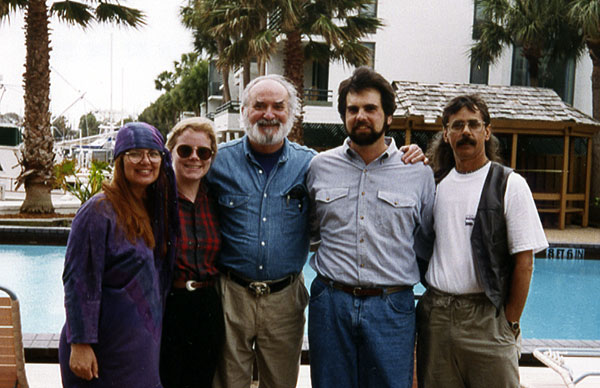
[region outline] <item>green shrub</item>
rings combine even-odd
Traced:
[[[99,161],[92,161],[87,177],[81,178],[82,169],[78,167],[76,159],[66,159],[54,166],[55,184],[55,188],[60,188],[70,193],[80,200],[82,204],[101,190],[103,181],[110,176],[112,170],[110,166],[107,162]]]

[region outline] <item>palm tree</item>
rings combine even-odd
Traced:
[[[476,25],[480,38],[471,49],[471,58],[477,63],[494,63],[500,56],[505,48],[511,45],[521,48],[522,55],[526,58],[528,65],[528,72],[531,86],[539,86],[539,73],[540,63],[543,57],[560,58],[571,57],[581,51],[580,36],[576,27],[566,16],[569,9],[570,0],[481,0],[477,3],[482,7],[484,20]]]
[[[383,25],[382,21],[374,16],[360,12],[363,8],[372,3],[372,0],[315,0],[311,1],[295,2],[298,10],[290,9],[286,13],[297,12],[298,24],[289,27],[282,23],[282,31],[286,36],[284,52],[284,75],[290,79],[295,86],[299,96],[304,96],[304,65],[306,61],[312,60],[323,63],[327,63],[332,60],[338,60],[349,65],[358,66],[369,63],[371,53],[369,49],[360,42],[370,34],[374,34]],[[289,136],[293,140],[303,144],[303,115],[301,111]],[[283,0],[279,2],[282,9],[289,3]]]
[[[25,95],[24,130],[23,138],[24,142],[21,160],[22,171],[18,178],[18,184],[25,184],[26,196],[20,210],[23,213],[54,213],[50,192],[52,188],[54,156],[53,149],[53,140],[50,124],[49,98],[50,82],[50,47],[49,18],[51,14],[55,15],[61,20],[71,24],[77,24],[85,28],[93,21],[115,23],[135,27],[144,24],[144,17],[141,11],[123,6],[113,0],[87,1],[92,4],[97,3],[95,8],[82,2],[72,1],[55,1],[49,9],[45,0],[0,0],[0,20],[9,17],[11,13],[20,9],[25,11],[26,57],[24,80]]]
[[[264,74],[264,65],[279,48],[278,39],[283,38],[284,64],[284,75],[293,82],[301,98],[304,91],[304,65],[307,60],[315,60],[327,63],[334,58],[351,65],[360,65],[368,63],[370,53],[368,48],[359,42],[383,25],[378,18],[360,13],[361,8],[372,3],[372,0],[236,0],[191,0],[195,7],[210,13],[196,12],[205,17],[194,20],[195,24],[186,24],[194,28],[196,37],[201,35],[204,39],[196,39],[196,49],[206,48],[205,44],[224,39],[228,42],[221,50],[217,50],[218,60],[217,64],[220,70],[240,66],[244,67],[244,84],[249,83],[249,58],[256,58],[260,74]],[[301,113],[290,135],[291,140],[303,142],[302,115]]]
[[[232,44],[228,33],[215,34],[214,29],[223,24],[226,19],[229,10],[236,8],[237,0],[188,0],[187,5],[182,7],[180,14],[183,25],[192,30],[194,38],[194,44],[196,51],[200,52],[205,51],[212,57],[220,58],[225,56],[225,49]],[[229,75],[234,64],[224,61],[217,61],[216,65],[222,77],[223,93],[223,103],[231,101],[231,95],[229,82]]]
[[[585,44],[589,51],[593,66],[592,75],[592,88],[593,116],[596,120],[600,120],[600,5],[597,0],[573,0],[569,16],[574,23],[581,28]],[[592,187],[591,198],[600,197],[600,165],[600,132],[593,137],[593,154],[592,171],[596,171],[592,178]]]

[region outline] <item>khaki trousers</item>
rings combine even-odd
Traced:
[[[225,343],[212,388],[247,388],[251,386],[253,362],[257,360],[260,388],[291,388],[296,386],[298,378],[301,350],[303,340],[305,319],[304,312],[308,302],[308,293],[304,285],[304,276],[300,275],[293,283],[282,290],[268,295],[256,297],[245,288],[224,276],[220,277],[220,289],[222,300],[225,325]]]
[[[507,321],[503,310],[498,313],[496,309],[484,294],[453,295],[430,289],[424,294],[417,307],[417,374],[420,388],[519,388],[518,349],[516,338]]]

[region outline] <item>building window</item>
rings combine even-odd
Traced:
[[[550,88],[557,92],[561,99],[567,103],[572,105],[573,101],[575,74],[575,62],[574,58],[552,61],[548,58],[544,57],[540,62],[539,66],[538,83],[540,87]],[[511,85],[530,86],[530,81],[527,60],[523,57],[520,46],[515,46],[513,53],[511,80]]]
[[[481,33],[479,27],[480,25],[485,19],[483,15],[483,8],[481,4],[481,0],[474,0],[474,14],[472,32],[472,39],[475,40],[479,40],[481,36]]]
[[[470,83],[475,84],[488,84],[489,68],[489,63],[485,62],[477,62],[473,59],[471,60],[470,77]]]
[[[208,96],[222,96],[221,84],[222,86],[222,78],[220,74],[215,65],[215,61],[211,61],[209,65],[208,73],[209,83],[209,91]]]
[[[370,66],[368,67],[374,68],[375,58],[375,43],[371,42],[364,42],[361,44],[369,49],[371,54],[367,63],[365,63],[365,66]]]
[[[368,4],[364,4],[360,6],[359,13],[359,15],[369,17],[377,17],[377,0],[372,0],[372,2]]]
[[[307,96],[309,100],[326,101],[328,100],[329,62],[322,63],[314,60],[312,68],[312,77],[311,92],[309,96]]]

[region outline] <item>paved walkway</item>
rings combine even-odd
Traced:
[[[548,368],[544,367],[521,367],[520,370],[522,387],[527,388],[557,388],[566,386],[559,374]],[[61,388],[59,367],[58,364],[26,364],[26,370],[29,380],[30,388]],[[569,360],[569,364],[574,365],[575,376],[590,370],[600,371],[600,358],[581,358],[576,360]],[[310,388],[310,367],[302,364],[301,368],[297,388]],[[578,384],[576,388],[585,388],[600,387],[600,377],[588,377]]]

